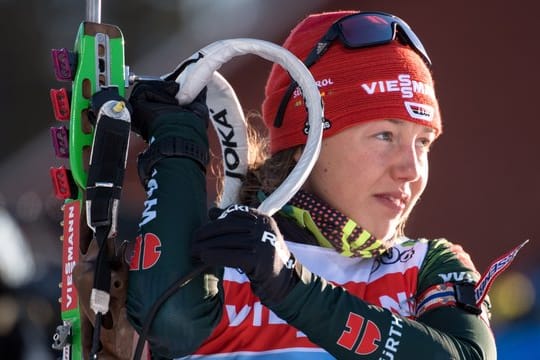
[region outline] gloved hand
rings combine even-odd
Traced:
[[[136,84],[131,93],[129,100],[133,110],[131,125],[134,132],[142,136],[145,141],[148,141],[154,121],[159,117],[168,114],[182,112],[192,112],[196,117],[205,122],[205,128],[208,123],[208,108],[206,104],[206,86],[191,104],[180,106],[175,96],[179,89],[179,85],[175,81],[169,80],[164,81],[154,80],[150,81],[141,81]]]
[[[241,269],[250,279],[252,290],[261,300],[264,305],[278,304],[292,289],[298,283],[300,279],[296,269],[300,266],[288,249],[275,221],[270,217],[260,213],[255,209],[242,205],[232,205],[226,209],[214,220],[197,230],[194,237],[195,241],[192,248],[193,255],[201,260],[207,265],[219,267],[223,266]]]
[[[129,112],[132,113],[131,105],[121,96],[119,94],[118,88],[114,86],[110,87],[104,87],[92,95],[90,102],[90,108],[88,114],[88,118],[91,124],[95,126],[96,124],[99,111],[103,105],[107,102],[112,100],[117,101],[123,101],[126,105]]]

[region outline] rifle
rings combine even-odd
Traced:
[[[53,348],[63,352],[63,359],[81,359],[87,356],[89,344],[84,344],[84,332],[93,331],[91,350],[91,357],[96,358],[100,347],[100,331],[103,318],[108,311],[111,280],[111,267],[114,258],[118,203],[120,196],[126,162],[130,128],[130,114],[121,99],[125,93],[128,83],[124,61],[124,42],[122,33],[117,26],[101,23],[101,0],[87,0],[86,19],[79,26],[73,52],[64,48],[51,50],[56,78],[60,81],[71,82],[71,92],[64,88],[51,90],[50,95],[56,119],[67,125],[50,128],[56,157],[69,160],[69,168],[62,166],[50,170],[56,197],[63,200],[63,241],[61,295],[61,309],[62,325],[58,326],[53,337]],[[92,322],[81,306],[80,295],[75,282],[75,269],[80,266],[81,257],[97,245],[96,271],[92,274],[94,284],[91,295],[90,306],[96,315]],[[90,109],[92,95],[101,90],[106,90],[101,106],[94,115]]]

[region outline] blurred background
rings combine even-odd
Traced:
[[[493,327],[498,343],[500,359],[538,359],[535,345],[540,344],[540,267],[539,222],[536,218],[540,212],[540,118],[537,112],[540,78],[540,48],[536,32],[536,2],[495,0],[438,2],[423,0],[399,1],[291,0],[177,0],[102,0],[102,22],[117,24],[125,34],[126,64],[138,75],[159,75],[169,72],[182,60],[212,41],[237,37],[250,37],[281,43],[292,27],[308,13],[340,9],[383,10],[404,18],[421,38],[431,57],[444,123],[444,134],[432,149],[430,183],[408,226],[409,236],[443,237],[460,244],[471,254],[480,272],[486,270],[490,262],[526,239],[531,239],[512,265],[497,281],[490,292],[493,305]],[[61,202],[54,197],[48,168],[66,163],[54,157],[49,128],[60,125],[54,118],[49,98],[49,89],[70,86],[55,80],[50,53],[51,48],[72,48],[78,26],[85,16],[85,2],[81,0],[0,0],[0,32],[5,34],[1,54],[0,106],[4,127],[0,149],[0,352],[5,359],[53,359],[59,355],[49,349],[54,328],[61,322],[58,305],[61,258]],[[260,111],[265,79],[272,64],[254,56],[243,56],[225,65],[221,71],[233,86],[245,111]],[[144,146],[138,138],[132,138],[128,172],[121,205],[120,237],[134,237],[144,195],[135,173],[135,156]]]

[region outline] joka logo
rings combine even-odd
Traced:
[[[161,253],[160,246],[161,248],[161,241],[155,234],[151,233],[147,233],[144,235],[144,239],[139,235],[136,239],[133,254],[130,264],[130,270],[146,270],[152,267],[156,264],[160,257]]]
[[[381,339],[381,333],[377,326],[370,319],[365,323],[365,318],[357,314],[351,312],[346,323],[346,328],[341,335],[337,342],[337,344],[351,351],[358,342],[358,344],[355,349],[355,353],[361,355],[367,355],[372,353],[378,349]]]

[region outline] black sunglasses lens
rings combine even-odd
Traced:
[[[382,14],[365,14],[360,13],[340,20],[339,24],[343,42],[347,47],[356,48],[387,43],[394,39],[395,24],[397,25],[398,31],[403,33],[412,47],[424,58],[428,65],[432,64],[424,47],[419,39],[408,25],[402,20],[393,16]]]
[[[344,43],[349,47],[362,47],[391,41],[393,37],[393,31],[390,20],[385,17],[378,15],[362,15],[360,16],[351,16],[340,21],[340,27]]]

